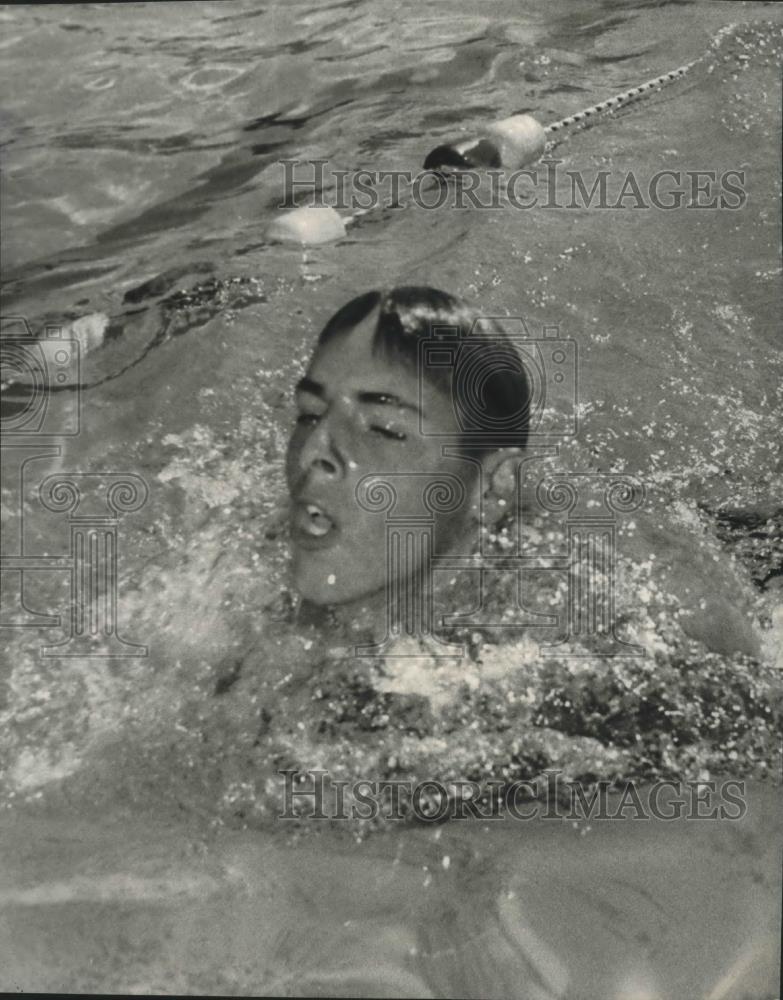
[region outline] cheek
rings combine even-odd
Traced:
[[[478,522],[470,508],[467,504],[458,511],[441,515],[436,519],[434,527],[434,555],[444,555],[453,552],[468,554],[480,541]]]
[[[355,503],[351,503],[345,513],[345,519],[343,523],[343,537],[336,553],[336,566],[343,576],[356,575],[365,578],[376,575],[382,571],[386,549],[386,523],[383,514],[373,514],[363,510]]]
[[[304,442],[304,436],[300,429],[296,428],[292,433],[289,439],[285,457],[285,470],[286,478],[289,488],[293,485],[298,477],[300,464],[299,459]]]

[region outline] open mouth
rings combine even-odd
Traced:
[[[317,547],[321,545],[330,543],[337,531],[337,526],[331,516],[315,503],[300,501],[295,504],[293,514],[292,523],[294,538],[297,543],[306,547]]]

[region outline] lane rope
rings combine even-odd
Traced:
[[[677,68],[662,74],[596,104],[544,126],[544,131],[549,141],[548,147],[560,138],[557,134],[570,127],[579,125],[602,114],[610,113],[654,92],[658,92],[665,86],[685,76],[704,57],[702,56]],[[346,227],[353,225],[366,214],[376,211],[380,207],[391,208],[391,205],[360,208],[344,219]],[[408,195],[415,182],[415,178],[405,184],[404,194]]]
[[[622,107],[644,95],[649,93],[683,77],[699,60],[697,59],[605,100],[543,127],[548,136],[567,127],[580,123],[593,116]]]

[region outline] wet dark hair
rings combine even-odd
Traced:
[[[486,454],[502,446],[525,447],[527,442],[531,388],[521,356],[504,330],[500,319],[480,317],[459,299],[445,292],[426,286],[400,286],[387,291],[373,290],[351,300],[333,315],[322,330],[317,343],[324,344],[351,331],[377,309],[379,313],[372,344],[373,353],[421,372],[424,378],[450,397],[463,433],[463,443]],[[443,359],[440,363],[422,363],[422,343],[425,339],[433,345],[433,357],[441,343]]]

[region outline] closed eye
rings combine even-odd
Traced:
[[[391,428],[385,427],[378,425],[371,425],[370,430],[386,438],[397,441],[403,441],[407,440],[407,436],[404,432],[397,431]]]

